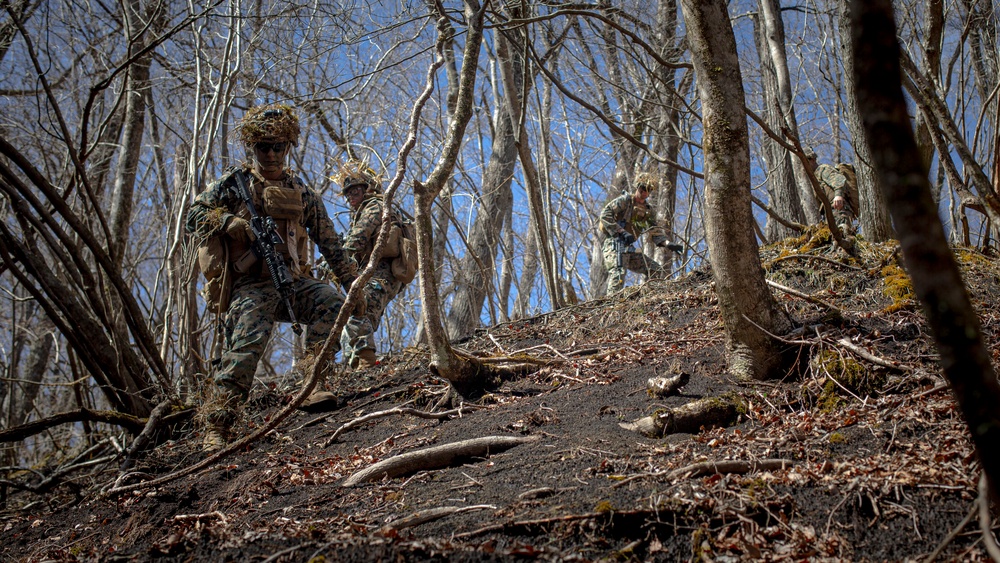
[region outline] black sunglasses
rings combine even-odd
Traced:
[[[262,153],[274,152],[275,153],[282,153],[286,148],[288,144],[287,142],[259,142],[254,145],[254,148]]]

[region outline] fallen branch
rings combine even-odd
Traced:
[[[321,448],[326,448],[336,441],[339,436],[345,432],[372,420],[389,416],[406,414],[426,419],[445,420],[461,416],[476,409],[466,406],[437,413],[420,410],[408,407],[398,407],[391,409],[370,413],[354,419],[340,426],[321,446]]]
[[[539,440],[536,436],[519,437],[511,436],[489,436],[427,448],[393,457],[377,463],[350,476],[342,483],[342,487],[350,487],[365,482],[387,478],[392,478],[420,470],[436,469],[450,466],[455,460],[473,457],[487,457],[494,453],[498,453],[522,444]]]
[[[155,407],[151,413],[143,429],[135,439],[132,445],[128,450],[121,464],[120,469],[123,472],[128,470],[135,464],[135,457],[145,449],[152,439],[153,435],[160,426],[165,416],[171,409],[173,405],[172,401],[168,399],[162,402]]]
[[[766,471],[786,469],[794,465],[793,460],[783,459],[765,459],[752,461],[734,460],[712,461],[696,463],[667,473],[667,478],[672,480],[684,477],[688,478],[713,474],[727,474],[731,473],[742,474],[761,470]]]
[[[732,473],[743,474],[761,470],[768,471],[789,468],[795,463],[791,460],[785,459],[767,459],[750,461],[734,460],[713,461],[696,463],[674,470],[633,475],[612,485],[611,488],[619,488],[629,483],[640,479],[666,477],[667,480],[674,480],[683,477],[693,477],[711,474],[728,474]]]
[[[835,343],[847,349],[856,355],[872,363],[891,369],[907,372],[913,372],[914,368],[905,364],[884,359],[874,355],[857,345],[853,343],[847,338],[841,338]]]
[[[850,265],[833,259],[818,255],[810,254],[792,254],[786,256],[780,257],[770,261],[765,267],[766,270],[768,266],[787,260],[799,258],[806,259],[813,259],[823,261],[838,266],[858,271],[864,271],[865,268]]]
[[[464,539],[487,533],[521,527],[536,526],[540,526],[548,524],[562,523],[599,518],[603,516],[607,516],[607,513],[599,512],[593,513],[581,514],[533,520],[509,522],[487,526],[468,532],[452,535],[452,539]]]
[[[100,411],[84,408],[74,411],[68,411],[11,428],[0,431],[0,442],[11,442],[20,441],[62,424],[81,422],[100,422],[121,426],[133,434],[139,434],[145,426],[145,420],[131,415],[115,411]]]
[[[782,291],[823,307],[837,313],[842,317],[843,315],[841,310],[835,306],[820,299],[791,288],[782,285],[770,280],[765,279],[766,283],[770,286]]]
[[[476,505],[464,507],[449,506],[434,508],[415,512],[408,516],[392,521],[381,528],[378,532],[384,535],[389,534],[393,531],[413,527],[451,515],[475,510],[490,509],[496,510],[497,507],[493,505]]]
[[[666,435],[676,433],[696,433],[703,427],[713,427],[726,426],[733,423],[738,415],[737,403],[738,399],[734,394],[721,397],[709,397],[689,402],[679,407],[659,410],[652,415],[642,418],[630,423],[618,423],[622,428],[639,433],[649,438],[660,438]]]

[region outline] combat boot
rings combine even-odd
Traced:
[[[203,451],[208,452],[214,452],[224,448],[230,441],[232,437],[232,431],[236,418],[236,413],[227,408],[221,408],[209,413],[206,417],[206,425],[202,447]]]
[[[375,350],[368,348],[359,351],[352,357],[349,364],[352,369],[361,370],[369,369],[377,364],[377,360]]]
[[[229,382],[224,381],[217,384],[215,392],[215,397],[203,406],[205,428],[202,447],[203,451],[210,452],[217,451],[225,447],[233,439],[233,429],[239,417],[239,412],[246,400],[246,395],[241,388]]]

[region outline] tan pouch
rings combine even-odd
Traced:
[[[393,224],[390,228],[387,240],[383,248],[382,257],[384,259],[389,259],[398,257],[400,254],[400,243],[403,239],[401,230],[398,225]]]
[[[302,193],[299,189],[276,186],[267,186],[263,191],[263,203],[264,213],[276,219],[285,219],[297,221],[303,216],[303,206]]]
[[[214,236],[209,238],[197,248],[197,256],[199,267],[205,277],[205,281],[201,293],[207,304],[209,310],[217,314],[221,314],[227,310],[230,302],[233,278],[228,261],[228,246],[221,236]]]
[[[399,281],[405,284],[411,282],[415,277],[418,267],[417,245],[414,240],[400,236],[399,255],[391,261],[391,269],[394,277]]]

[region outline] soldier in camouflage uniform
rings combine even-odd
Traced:
[[[852,165],[843,163],[836,166],[826,164],[818,165],[816,152],[807,150],[806,154],[810,169],[816,177],[830,202],[833,209],[834,220],[844,237],[855,235],[854,221],[857,217],[857,189]]]
[[[315,243],[331,268],[342,280],[351,281],[356,277],[357,266],[347,254],[320,197],[303,183],[285,164],[292,145],[296,144],[300,129],[297,118],[288,106],[274,104],[250,108],[240,122],[237,132],[250,158],[242,167],[258,212],[274,218],[283,243],[276,246],[289,268],[294,280],[291,304],[297,321],[309,325],[307,345],[314,348],[326,341],[344,300],[344,295],[337,289],[312,277],[308,239]],[[227,440],[238,410],[248,396],[259,359],[264,351],[276,321],[290,321],[287,310],[274,285],[265,264],[250,251],[253,238],[249,223],[249,211],[234,188],[234,172],[230,171],[197,196],[187,216],[186,229],[200,241],[213,237],[223,237],[233,273],[231,295],[224,317],[224,347],[220,365],[213,376],[220,400],[206,417],[209,423],[205,446],[208,450],[220,448]]]
[[[649,231],[651,241],[654,245],[663,246],[674,252],[682,250],[680,245],[669,242],[664,230],[656,224],[654,213],[646,199],[658,189],[657,177],[650,173],[641,173],[635,177],[633,193],[625,193],[606,204],[601,212],[600,221],[601,228],[606,236],[602,246],[604,265],[608,274],[607,293],[611,294],[624,288],[626,269],[653,278],[666,276],[666,271],[658,262],[642,253],[633,251],[631,245],[643,234]],[[628,250],[621,253],[621,266],[615,241]]]
[[[360,270],[367,266],[382,223],[382,216],[384,204],[378,175],[362,162],[351,160],[342,167],[337,177],[351,210],[351,225],[344,242],[344,249],[359,265]],[[344,362],[357,369],[365,369],[376,364],[376,352],[374,336],[382,316],[390,301],[402,291],[404,284],[393,275],[391,265],[392,259],[383,256],[378,262],[371,278],[363,289],[364,313],[351,316],[341,335],[341,344]]]

